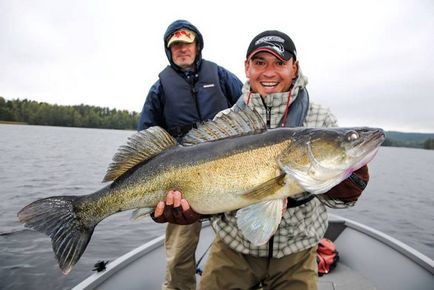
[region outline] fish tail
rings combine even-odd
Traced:
[[[68,274],[80,258],[87,246],[93,233],[95,225],[90,225],[86,224],[78,218],[74,210],[74,205],[80,197],[74,196],[56,196],[35,201],[22,209],[17,214],[19,219],[25,226],[46,234],[51,238],[53,250],[59,265],[64,274]]]

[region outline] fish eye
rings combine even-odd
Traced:
[[[355,131],[349,131],[351,132],[347,133],[347,137],[346,135],[348,141],[351,142],[357,140],[359,138],[359,134]]]

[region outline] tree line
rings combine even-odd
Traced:
[[[415,140],[411,141],[407,140],[401,140],[393,139],[389,137],[386,137],[386,139],[381,146],[400,147],[415,148],[419,148],[433,150],[434,148],[434,140],[433,138],[429,138],[424,140],[417,141]]]
[[[136,130],[140,115],[136,112],[131,112],[124,110],[111,109],[104,107],[91,106],[82,104],[71,106],[54,105],[43,102],[39,102],[26,99],[22,100],[19,99],[7,100],[0,96],[0,121],[9,122],[14,122],[23,123],[31,125],[45,125],[54,126],[77,127],[95,128],[118,129],[129,129]]]
[[[42,102],[32,101],[27,99],[21,100],[17,99],[9,100],[0,97],[0,122],[12,122],[23,123],[31,125],[43,125],[73,127],[99,128],[114,129],[127,129],[136,130],[140,115],[136,112],[130,112],[126,110],[119,110],[81,104],[81,105],[68,106],[54,105]],[[387,138],[381,146],[408,147],[430,149],[434,149],[434,138],[430,138],[422,140],[405,140],[400,138],[388,136],[386,131]]]

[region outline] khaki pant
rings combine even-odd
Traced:
[[[197,222],[190,225],[178,225],[167,223],[165,243],[167,263],[165,281],[162,287],[165,290],[183,290],[185,289],[192,290],[196,289],[196,282],[195,271],[196,267],[195,254],[196,249],[199,239],[201,227],[201,222]]]
[[[311,248],[303,251],[280,258],[263,258],[246,255],[237,252],[231,249],[224,244],[221,239],[217,236],[212,245],[210,255],[204,269],[200,284],[200,289],[208,290],[217,289],[257,289],[259,284],[265,289],[271,289],[276,290],[280,289],[291,290],[317,290],[317,281],[316,247]]]

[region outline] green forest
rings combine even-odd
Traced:
[[[126,110],[119,110],[81,104],[80,105],[68,106],[54,105],[43,102],[32,101],[27,99],[21,100],[17,99],[9,100],[0,97],[0,122],[6,122],[21,123],[31,125],[45,125],[54,126],[77,127],[94,128],[117,129],[129,129],[136,130],[140,115],[136,112],[130,112]]]
[[[420,148],[427,149],[434,149],[434,134],[424,133],[407,133],[391,131],[386,131],[386,139],[381,146],[402,147]]]
[[[104,107],[91,106],[82,104],[71,106],[54,105],[25,99],[23,100],[16,99],[10,100],[0,97],[0,123],[17,123],[33,125],[40,125],[93,128],[118,129],[125,129],[136,130],[139,117],[139,113],[122,110],[111,109]],[[434,149],[434,134],[418,133],[410,133],[386,131],[386,139],[382,146],[403,147],[407,147],[429,149]]]

